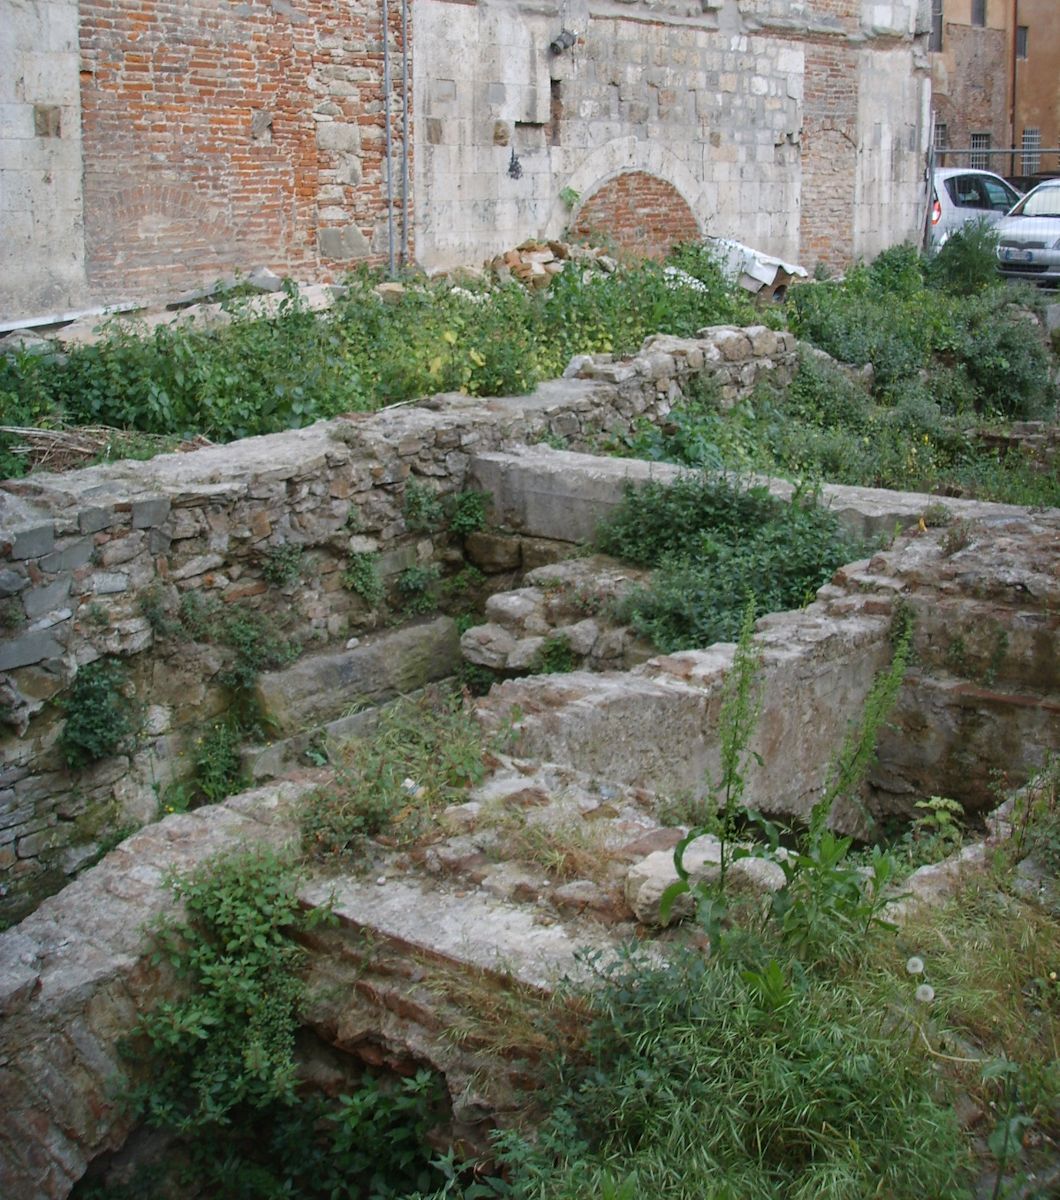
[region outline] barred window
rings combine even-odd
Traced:
[[[1041,145],[1041,133],[1039,128],[1024,128],[1022,135],[1022,172],[1025,176],[1037,173],[1040,169],[1041,157],[1040,153]]]
[[[986,26],[986,14],[987,0],[972,0],[971,23],[973,26],[982,27]]]
[[[990,155],[982,152],[990,150],[992,136],[988,133],[972,133],[970,140],[971,152],[969,166],[974,169],[989,169],[990,163]]]
[[[948,123],[936,121],[934,125],[933,134],[933,146],[935,150],[943,150],[947,148],[948,144]]]

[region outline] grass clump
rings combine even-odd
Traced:
[[[602,552],[656,570],[650,588],[635,589],[620,604],[620,615],[663,650],[670,651],[736,639],[748,594],[753,596],[759,613],[803,606],[842,563],[856,559],[864,548],[843,534],[835,517],[817,504],[811,494],[797,492],[790,504],[773,498],[764,487],[746,487],[707,472],[684,477],[669,487],[654,483],[628,488],[624,500],[597,532],[597,546]]]
[[[302,818],[302,844],[307,853],[319,858],[359,851],[367,839],[381,837],[402,845],[418,838],[433,812],[462,800],[467,789],[484,779],[489,745],[460,694],[431,690],[418,699],[401,699],[384,710],[374,733],[362,740],[350,742],[338,752],[336,783],[310,797]]]
[[[680,1200],[774,1200],[778,1198],[863,1200],[872,1194],[907,1200],[963,1198],[960,1139],[953,1115],[936,1097],[935,1077],[921,1055],[896,1048],[882,1014],[861,1002],[853,988],[807,976],[795,959],[714,963],[688,953],[663,966],[630,956],[598,970],[602,984],[590,999],[595,1013],[580,1052],[567,1060],[549,1102],[551,1112],[535,1145],[510,1139],[507,1148],[517,1165],[515,1196],[537,1200],[586,1200],[632,1178],[631,1196],[665,1196]]]

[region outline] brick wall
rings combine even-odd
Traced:
[[[801,262],[811,270],[818,263],[830,268],[842,268],[854,258],[854,229],[855,197],[852,185],[856,169],[858,137],[858,81],[856,52],[842,44],[819,44],[806,47],[804,121],[801,142],[802,184],[800,226]]]
[[[973,28],[966,25],[946,24],[944,46],[951,70],[935,70],[933,82],[933,97],[936,121],[947,124],[949,146],[968,148],[972,133],[989,133],[994,147],[1003,147],[1009,142],[1006,82],[1010,68],[1006,46],[1006,34],[1003,29]],[[968,165],[965,159],[946,160],[946,165]],[[1007,160],[997,159],[995,168],[1007,169]]]
[[[266,264],[279,270],[328,277],[362,261],[382,262],[387,254],[381,6],[355,0],[301,0],[234,4],[229,0],[83,0],[81,7],[81,89],[84,126],[86,242],[90,285],[99,296],[144,295],[212,280],[231,270]],[[391,6],[390,35],[394,59],[393,112],[400,116],[400,7]],[[394,121],[396,225],[399,242],[401,121]]]
[[[701,237],[698,223],[688,204],[672,184],[642,171],[624,172],[600,188],[579,208],[571,231],[577,235],[603,237],[619,248],[658,259],[664,258],[674,245]]]

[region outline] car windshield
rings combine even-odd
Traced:
[[[1036,217],[1060,217],[1060,186],[1051,186],[1030,193],[1012,211],[1011,215],[1015,216]]]

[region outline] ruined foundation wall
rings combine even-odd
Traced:
[[[410,567],[460,557],[459,544],[409,530],[402,509],[410,478],[445,495],[463,490],[472,453],[550,438],[584,449],[611,433],[627,432],[636,418],[663,416],[689,379],[708,374],[728,397],[748,392],[763,373],[789,380],[796,360],[790,334],[719,327],[700,340],[650,339],[643,354],[623,363],[579,359],[582,377],[545,383],[531,396],[483,400],[445,394],[422,405],[316,424],[309,428],[151,460],[10,481],[0,491],[0,598],[5,624],[0,656],[4,724],[0,728],[0,878],[0,911],[19,912],[35,897],[53,890],[121,829],[154,817],[162,789],[192,773],[196,739],[232,700],[223,683],[231,657],[210,641],[160,635],[159,616],[172,621],[181,598],[193,594],[232,612],[261,618],[306,649],[377,629],[385,616],[344,585],[342,576],[354,555],[370,555],[385,583]],[[65,717],[61,706],[80,668],[104,656],[117,656],[127,665],[142,727],[121,753],[73,773],[65,768],[59,744]],[[269,581],[270,556],[282,548],[298,555],[297,579]]]

